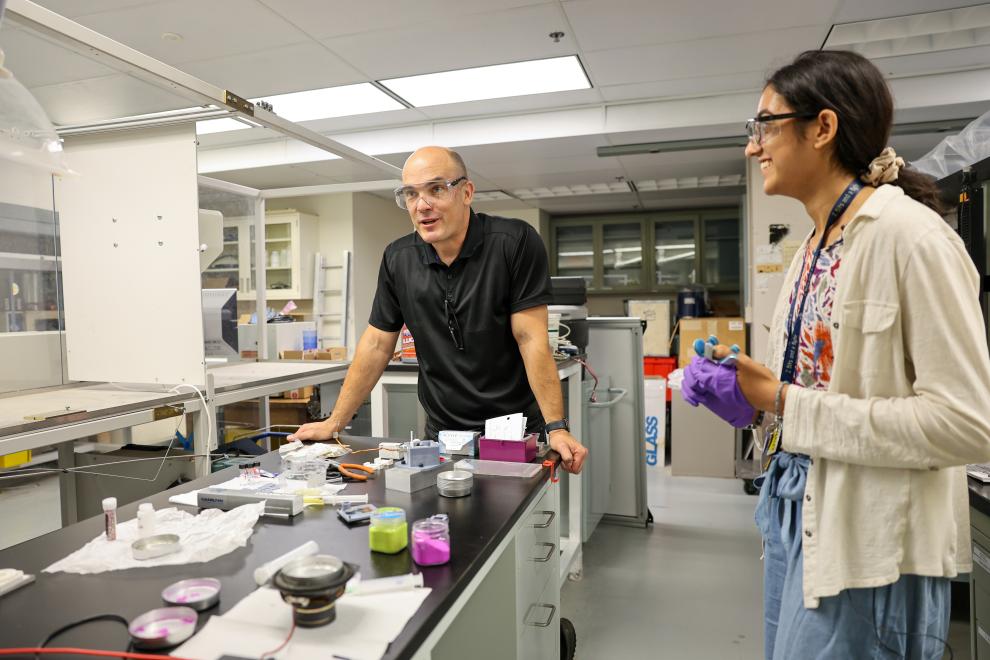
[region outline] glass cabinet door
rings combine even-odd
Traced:
[[[684,285],[696,282],[695,257],[696,253],[694,220],[678,220],[654,222],[654,255],[656,271],[656,283],[660,285]]]
[[[556,237],[557,266],[556,271],[558,276],[579,276],[585,278],[588,288],[592,286],[594,274],[594,252],[593,229],[589,224],[582,226],[561,226],[556,228]]]
[[[738,284],[740,276],[740,247],[739,224],[738,220],[733,218],[725,219],[707,219],[703,221],[704,260],[703,269],[705,284]]]
[[[642,226],[640,222],[617,224],[605,224],[602,228],[602,236],[603,288],[622,288],[637,287],[642,284],[643,261],[642,256]]]
[[[202,272],[202,288],[230,288],[241,289],[240,258],[240,234],[241,228],[239,224],[230,222],[224,222],[223,233],[223,248],[221,254]]]
[[[267,221],[265,227],[266,288],[270,291],[277,291],[298,288],[293,278],[297,275],[293,266],[292,233],[292,221],[276,222]]]

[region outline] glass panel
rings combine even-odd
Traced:
[[[593,228],[589,225],[586,226],[556,227],[557,271],[557,276],[582,276],[590,288],[592,284],[594,269]]]
[[[276,290],[293,289],[291,222],[266,222],[265,231],[266,277],[267,281],[266,286],[269,291]]]
[[[0,393],[64,384],[65,380],[63,358],[63,316],[60,250],[57,215],[53,207],[52,176],[46,172],[0,158]]]
[[[603,226],[603,286],[608,287],[629,287],[641,285],[642,261],[642,237],[641,224],[637,223],[609,224]]]
[[[740,266],[739,223],[737,218],[706,220],[703,226],[704,254],[703,271],[705,284],[723,284],[738,283],[740,279]]]
[[[656,276],[657,284],[666,285],[680,285],[694,283],[696,279],[695,264],[695,253],[694,220],[655,222],[655,250]]]

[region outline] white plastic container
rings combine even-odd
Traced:
[[[156,514],[152,504],[148,502],[146,502],[139,505],[137,516],[139,538],[146,538],[155,534],[155,530]]]

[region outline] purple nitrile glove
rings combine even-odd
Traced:
[[[743,395],[739,387],[736,372],[736,363],[733,359],[721,365],[697,355],[684,370],[684,376],[681,390],[682,398],[692,406],[703,405],[736,428],[742,428],[750,424],[757,413]]]

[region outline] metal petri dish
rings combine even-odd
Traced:
[[[197,611],[202,611],[210,608],[218,603],[221,589],[221,584],[218,579],[208,578],[193,578],[184,580],[171,584],[163,590],[161,595],[164,602],[170,605],[183,606],[189,607]]]
[[[344,563],[336,556],[321,554],[298,559],[288,563],[280,571],[282,582],[287,586],[300,589],[320,589],[336,583],[344,571]]]
[[[440,473],[437,477],[437,487],[440,495],[447,497],[462,497],[470,494],[473,487],[473,474],[467,470],[454,470]]]
[[[160,649],[174,647],[190,638],[195,630],[198,618],[196,611],[188,607],[170,607],[155,609],[145,613],[133,620],[129,627],[129,632],[135,646],[142,649]]]
[[[178,552],[181,548],[179,535],[174,534],[160,534],[138,539],[132,543],[132,554],[135,559],[141,560],[154,558]]]

